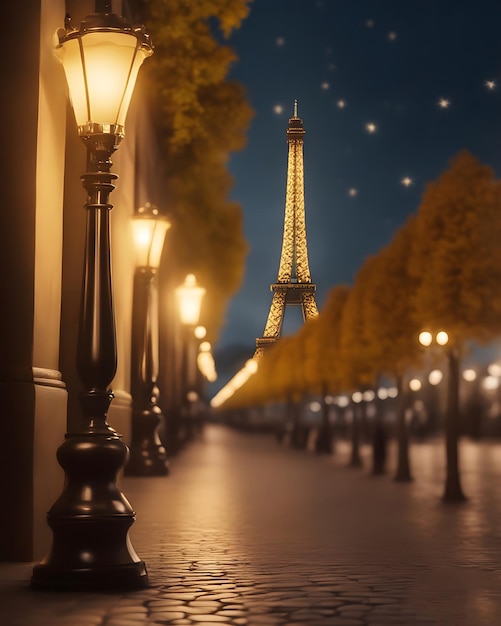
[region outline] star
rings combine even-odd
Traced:
[[[369,134],[371,134],[375,133],[377,128],[375,123],[371,122],[367,123],[366,122],[365,128]]]
[[[410,177],[406,176],[401,179],[401,184],[405,186],[406,187],[408,187],[413,184],[413,180]]]
[[[438,102],[438,106],[441,108],[446,109],[450,106],[450,100],[449,100],[445,98],[440,98]]]
[[[346,104],[345,100],[341,99],[337,101],[337,104],[338,108],[342,109],[345,108]]]
[[[280,115],[282,112],[283,114],[283,106],[278,104],[273,107],[274,114]]]
[[[354,188],[350,188],[348,191],[348,195],[351,197],[355,197],[357,195],[358,191],[358,190]]]
[[[280,47],[284,45],[285,43],[285,38],[283,37],[278,37],[276,40],[276,45]]]
[[[387,36],[390,41],[395,41],[397,38],[397,33],[393,31],[390,31]]]
[[[372,28],[374,25],[374,20],[370,19],[368,19],[367,21],[366,19],[365,26],[368,28]]]
[[[484,84],[489,91],[493,90],[496,86],[496,84],[494,80],[486,80]]]

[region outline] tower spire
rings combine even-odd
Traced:
[[[307,247],[304,199],[304,180],[303,147],[305,133],[302,120],[297,115],[297,100],[294,100],[294,116],[290,118],[286,133],[288,146],[288,162],[285,215],[282,247],[277,282],[269,287],[273,293],[272,302],[262,338],[257,338],[255,358],[259,358],[264,350],[279,339],[281,331],[285,309],[287,305],[301,306],[304,320],[317,317],[318,311],[314,296],[316,285],[312,283],[309,268]]]

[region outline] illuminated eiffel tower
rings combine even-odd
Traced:
[[[287,128],[288,164],[283,240],[277,282],[269,286],[274,295],[262,338],[256,338],[256,351],[253,358],[259,359],[265,350],[276,342],[280,336],[286,306],[302,306],[303,320],[317,317],[318,311],[314,295],[316,287],[311,280],[308,260],[305,215],[304,192],[303,140],[305,133],[302,120],[297,116],[297,99],[294,103],[294,113]]]

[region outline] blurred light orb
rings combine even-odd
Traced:
[[[388,398],[388,389],[383,387],[380,387],[378,390],[377,395],[379,399],[383,400]]]
[[[396,398],[398,395],[398,390],[395,386],[388,388],[388,397],[391,398]]]
[[[432,333],[429,331],[421,331],[418,338],[420,344],[426,347],[430,346],[432,342],[433,338]]]
[[[447,332],[442,330],[438,332],[436,336],[436,340],[437,344],[443,346],[447,344],[449,340],[449,336]]]
[[[345,396],[341,395],[336,398],[336,403],[340,408],[344,408],[348,406],[349,404],[349,400],[347,396]]]
[[[363,398],[363,396],[362,392],[358,391],[357,391],[352,394],[352,398],[353,402],[358,403],[362,402]]]
[[[475,370],[470,368],[465,370],[464,370],[462,374],[464,380],[468,382],[472,382],[473,381],[477,378],[477,374]]]
[[[486,376],[482,382],[482,386],[485,390],[489,391],[492,390],[496,390],[499,386],[500,381],[498,377],[496,376],[488,375],[490,376]]]
[[[322,408],[320,403],[317,401],[312,401],[309,406],[309,407],[312,412],[316,413],[320,412],[321,408]]]
[[[501,365],[498,363],[493,363],[488,366],[487,370],[489,375],[495,377],[501,377]]]
[[[431,385],[437,385],[441,382],[443,378],[443,374],[441,370],[437,369],[436,369],[434,370],[433,370],[429,373],[428,380]]]
[[[409,388],[413,391],[418,391],[421,389],[422,385],[421,381],[419,379],[415,378],[414,378],[409,381]]]
[[[330,405],[335,403],[335,400],[334,396],[330,395],[326,395],[325,398],[325,403]]]
[[[374,400],[375,396],[375,392],[372,390],[367,390],[363,392],[363,400],[367,402],[370,402]]]

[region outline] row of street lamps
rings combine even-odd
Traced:
[[[53,533],[51,552],[32,570],[32,588],[56,590],[80,590],[131,589],[145,587],[149,581],[146,566],[133,549],[128,532],[135,519],[135,511],[117,485],[117,475],[126,463],[128,451],[119,434],[106,422],[109,406],[114,396],[110,386],[117,369],[117,347],[110,256],[110,197],[117,175],[111,172],[111,158],[123,138],[127,112],[141,63],[154,52],[150,39],[143,27],[132,26],[122,17],[113,13],[110,0],[95,0],[95,12],[84,19],[77,29],[73,27],[70,16],[66,16],[64,29],[58,30],[55,51],[64,68],[79,135],[87,149],[88,171],[80,177],[87,194],[84,269],[76,362],[78,374],[84,388],[80,398],[85,425],[77,432],[68,432],[56,455],[65,472],[63,491],[48,513],[47,519]],[[138,369],[136,392],[134,396],[131,454],[126,473],[136,475],[165,475],[168,470],[166,453],[157,433],[162,414],[158,404],[158,311],[155,279],[169,222],[152,204],[138,210],[133,220],[133,234],[137,252],[136,293],[135,303],[140,339],[135,346]],[[204,292],[191,274],[176,292],[187,341],[192,343]],[[191,347],[187,347],[183,360],[188,384],[184,398],[184,412],[190,414],[193,395],[196,391],[193,376]]]

